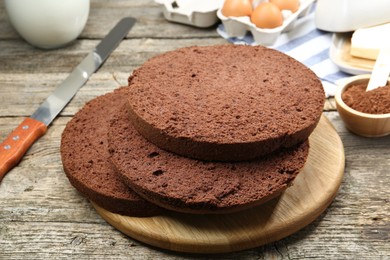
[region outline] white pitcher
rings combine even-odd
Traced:
[[[75,40],[80,34],[84,28],[88,18],[90,4],[90,0],[5,0],[5,6],[8,17],[11,23],[21,37],[31,44],[40,48],[49,49],[61,47]]]

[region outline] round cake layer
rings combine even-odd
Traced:
[[[109,148],[112,161],[125,182],[137,193],[152,203],[171,210],[187,213],[201,214],[212,213],[226,213],[238,211],[259,205],[277,196],[289,186],[304,165],[308,154],[309,147],[307,141],[292,148],[284,149],[260,159],[247,162],[230,163],[226,162],[209,162],[192,159],[162,150],[142,137],[133,126],[125,107],[114,115],[108,132]]]
[[[161,148],[184,156],[211,161],[236,161],[249,160],[272,152],[283,147],[290,147],[306,140],[316,126],[321,116],[325,98],[322,84],[314,73],[302,64],[290,57],[280,52],[260,46],[248,46],[222,45],[223,46],[188,47],[165,53],[148,60],[129,77],[129,84],[131,91],[129,96],[130,110],[130,117],[137,130],[147,139]]]
[[[115,169],[109,160],[109,156],[107,140],[107,132],[111,115],[127,102],[125,98],[128,92],[128,87],[125,87],[97,98],[87,103],[68,123],[62,134],[61,145],[61,156],[64,170],[71,184],[82,194],[102,207],[112,212],[124,215],[137,216],[147,216],[161,213],[162,209],[148,202],[139,196],[124,184],[121,180]]]

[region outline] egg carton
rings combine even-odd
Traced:
[[[217,12],[217,17],[221,20],[227,34],[229,38],[234,37],[244,37],[248,31],[251,33],[256,44],[263,45],[271,45],[275,43],[279,35],[283,32],[288,32],[295,26],[295,22],[300,18],[307,15],[310,11],[310,9],[315,0],[301,0],[299,9],[293,13],[291,11],[285,10],[282,11],[283,18],[283,24],[278,27],[270,29],[265,29],[256,27],[250,20],[250,17],[246,16],[236,17],[227,17],[222,14],[221,7]]]
[[[190,25],[197,27],[204,28],[209,27],[217,23],[219,20],[216,14],[217,10],[221,8],[225,0],[155,0],[155,2],[163,6],[163,14],[165,18],[169,21]]]

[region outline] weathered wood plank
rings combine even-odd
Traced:
[[[80,40],[69,46],[60,49],[52,50],[41,50],[33,47],[24,42],[16,40],[0,41],[0,71],[3,73],[25,73],[26,75],[30,73],[68,73],[91,51],[92,51],[99,42],[99,40]],[[139,66],[148,59],[160,53],[182,47],[197,45],[205,45],[228,44],[223,38],[207,39],[193,38],[195,39],[131,39],[122,41],[118,48],[113,52],[100,70],[101,71],[114,71],[118,72],[125,71],[129,71]]]
[[[189,26],[184,26],[166,21],[163,16],[161,7],[152,0],[134,0],[130,1],[124,0],[91,0],[91,5],[89,17],[85,28],[78,39],[94,39],[104,37],[117,21],[124,17],[131,16],[137,19],[137,23],[128,35],[137,38],[170,38],[174,39],[179,38],[219,38],[215,26],[203,29]],[[0,39],[4,39],[8,40],[15,39],[20,39],[20,37],[12,27],[8,20],[6,12],[4,8],[4,1],[0,1]]]
[[[34,112],[40,104],[48,97],[58,84],[59,84],[69,75],[64,73],[52,74],[44,74],[39,73],[35,74],[9,74],[5,77],[0,73],[0,101],[0,116],[28,116]],[[73,115],[88,101],[99,95],[101,95],[121,86],[127,84],[127,80],[129,73],[100,73],[100,72],[91,76],[88,82],[81,88],[73,99],[63,111],[62,115]]]
[[[4,41],[0,42],[0,55],[1,61],[0,68],[3,73],[11,72],[12,73],[25,73],[26,75],[36,73],[57,73],[70,72],[98,43],[97,39],[93,41],[81,41],[77,42],[73,45],[58,50],[46,51],[36,49],[20,41]],[[160,53],[182,47],[196,45],[205,45],[220,44],[224,43],[224,39],[216,39],[206,40],[194,39],[172,40],[134,39],[136,40],[124,40],[110,56],[104,65],[99,71],[130,71],[136,67],[140,66],[147,59]],[[29,52],[24,50],[29,47]]]

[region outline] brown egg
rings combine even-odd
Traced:
[[[300,4],[299,0],[269,0],[269,2],[276,4],[279,8],[281,10],[289,10],[294,13],[295,12],[299,9]]]
[[[281,11],[278,7],[278,6],[272,3],[268,2],[263,2],[256,7],[252,13],[251,18],[251,22],[260,28],[275,28],[281,26],[283,23],[283,17]]]
[[[250,16],[252,12],[252,2],[249,0],[225,0],[224,4],[221,11],[224,16],[232,16],[236,17],[241,16]]]

